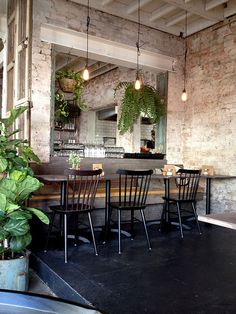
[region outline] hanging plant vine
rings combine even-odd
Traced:
[[[138,118],[143,114],[150,119],[152,124],[158,123],[161,116],[163,116],[165,112],[165,108],[164,103],[161,98],[157,89],[150,85],[146,84],[142,84],[141,88],[139,90],[135,90],[133,82],[124,81],[119,83],[116,87],[114,91],[114,96],[116,96],[118,90],[124,89],[124,93],[121,100],[120,117],[118,123],[118,129],[121,135],[133,129],[133,125],[137,122]]]

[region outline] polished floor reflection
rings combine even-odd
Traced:
[[[88,244],[82,244],[77,247],[70,246],[68,264],[64,264],[63,252],[57,249],[49,250],[46,254],[39,250],[34,255],[34,267],[43,279],[58,296],[80,302],[89,303],[111,314],[166,313],[196,313],[201,314],[210,313],[235,313],[236,305],[236,277],[235,273],[236,261],[236,234],[234,230],[209,225],[201,224],[203,234],[200,236],[196,228],[186,232],[183,241],[179,235],[179,230],[173,230],[168,233],[161,233],[156,226],[150,226],[150,236],[153,249],[148,251],[144,231],[138,230],[137,235],[133,241],[127,238],[122,238],[124,251],[121,256],[117,252],[118,246],[117,237],[104,245],[100,242],[98,246],[99,256],[95,256],[93,252],[93,246]],[[96,237],[99,241],[99,232]]]

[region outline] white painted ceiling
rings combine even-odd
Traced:
[[[187,36],[213,25],[230,17],[236,13],[236,0],[140,0],[140,6],[141,24],[169,33],[175,35],[179,36],[181,32],[185,35],[185,22],[186,10],[187,12]],[[138,6],[138,0],[90,0],[90,7],[129,20],[137,22]],[[70,1],[87,6],[89,0],[70,0]]]

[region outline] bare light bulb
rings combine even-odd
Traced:
[[[83,72],[83,78],[85,81],[89,80],[89,72],[87,68],[88,67],[86,67]]]
[[[138,90],[140,89],[141,85],[141,83],[139,79],[137,78],[135,82],[135,89]]]
[[[181,98],[184,103],[187,99],[187,93],[185,89],[184,89],[182,93],[182,94]]]

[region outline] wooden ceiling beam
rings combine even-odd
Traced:
[[[164,5],[160,8],[154,11],[150,16],[149,20],[152,22],[158,19],[175,10],[176,10],[176,7],[168,4]]]
[[[127,14],[129,15],[135,13],[137,10],[138,12],[138,1],[136,0],[134,0],[128,7],[126,11]],[[141,8],[152,1],[153,0],[140,0],[140,8]]]

